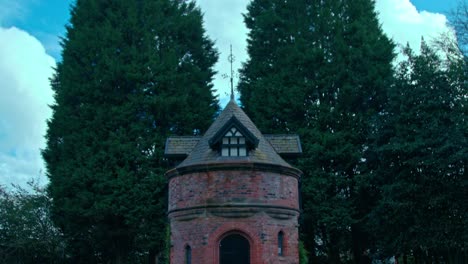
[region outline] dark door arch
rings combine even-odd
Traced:
[[[219,245],[220,264],[250,264],[250,246],[249,242],[246,238],[241,235],[237,234],[231,234],[222,239]]]

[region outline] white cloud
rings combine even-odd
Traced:
[[[23,184],[32,178],[37,178],[40,172],[44,170],[44,166],[39,150],[45,146],[46,119],[51,116],[51,109],[47,106],[53,102],[53,93],[50,87],[49,79],[54,72],[55,60],[45,52],[43,45],[35,38],[26,32],[14,27],[6,29],[0,27],[0,148],[0,184],[5,185],[12,183]],[[41,180],[44,184],[45,179]]]
[[[39,149],[44,147],[45,142],[44,136],[46,129],[46,119],[50,117],[51,111],[47,105],[53,103],[52,94],[48,78],[52,77],[55,60],[45,52],[44,45],[28,33],[14,27],[8,29],[0,28],[0,184],[18,183],[23,184],[32,177],[36,177],[44,168]],[[248,57],[246,50],[247,30],[243,22],[242,14],[246,14],[246,8],[249,0],[225,0],[221,1],[207,0],[197,0],[204,14],[205,27],[210,38],[214,40],[216,47],[220,53],[219,61],[214,68],[218,73],[215,77],[214,84],[223,106],[227,103],[229,92],[229,80],[221,77],[225,73],[229,73],[230,66],[227,60],[229,53],[229,45],[232,44],[235,57],[234,72],[241,67],[241,63],[246,61]],[[422,35],[428,40],[447,30],[447,20],[444,15],[426,12],[418,12],[409,0],[376,0],[376,6],[383,29],[396,43],[405,44],[409,42],[412,47],[418,50]],[[0,0],[0,23],[7,18],[19,15],[22,11],[22,7],[14,1],[6,0]],[[42,178],[43,184],[47,179]]]
[[[449,28],[447,24],[447,19],[445,15],[437,13],[433,13],[425,11],[419,12],[413,4],[408,0],[376,0],[376,9],[379,14],[379,19],[382,24],[383,31],[398,44],[406,46],[407,42],[415,51],[419,52],[420,45],[422,36],[427,41],[437,37],[442,33],[449,32]]]
[[[215,65],[215,69],[219,73],[215,76],[214,85],[221,100],[221,105],[224,106],[228,102],[229,86],[229,79],[222,79],[222,74],[229,74],[230,66],[227,60],[229,53],[229,45],[233,44],[233,52],[236,58],[233,67],[235,73],[241,67],[241,63],[246,62],[248,57],[246,48],[248,44],[246,40],[248,31],[244,24],[242,14],[246,14],[246,7],[250,0],[226,0],[222,1],[204,0],[197,0],[198,5],[200,6],[204,15],[205,27],[210,38],[214,40],[217,48],[220,53],[219,62]],[[432,13],[426,11],[418,12],[415,6],[408,0],[376,0],[376,8],[384,32],[398,44],[404,45],[408,42],[415,51],[419,51],[421,37],[423,37],[428,41],[442,33],[448,31],[447,20],[444,14]],[[396,52],[400,52],[397,48]]]

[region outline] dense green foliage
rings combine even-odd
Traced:
[[[379,188],[381,197],[369,219],[377,239],[377,247],[383,255],[413,255],[416,260],[428,263],[463,263],[468,260],[468,252],[466,246],[468,239],[467,227],[468,223],[467,169],[468,161],[468,128],[466,123],[468,98],[467,77],[464,73],[464,59],[454,54],[445,57],[459,59],[454,61],[444,61],[422,40],[420,55],[415,55],[409,46],[402,51],[406,58],[397,68],[396,81],[389,91],[390,100],[383,117],[379,120],[376,138],[377,149],[376,156],[375,186]]]
[[[304,171],[302,182],[303,222],[301,231],[312,263],[322,260],[330,264],[352,259],[359,264],[363,252],[371,248],[369,235],[364,228],[365,218],[375,202],[366,157],[369,147],[369,135],[373,128],[373,122],[383,110],[386,100],[386,89],[390,86],[392,79],[393,44],[383,33],[379,26],[372,0],[346,1],[337,0],[325,1],[277,1],[255,0],[249,6],[245,21],[249,30],[248,49],[250,60],[244,65],[239,86],[242,104],[248,114],[264,133],[290,132],[300,134],[304,153],[298,167]]]
[[[52,215],[54,221],[67,238],[72,263],[126,263],[153,262],[158,254],[164,254],[166,230],[166,180],[163,174],[167,168],[163,157],[164,141],[169,134],[200,134],[207,128],[218,108],[217,101],[212,94],[213,66],[217,59],[217,54],[204,32],[201,13],[194,3],[174,0],[131,1],[77,0],[63,42],[63,61],[58,64],[52,83],[56,102],[53,106],[53,118],[48,122],[47,146],[43,153],[50,182],[48,192],[53,200]]]
[[[461,263],[466,260],[467,223],[466,168],[468,155],[466,115],[467,93],[466,60],[456,44],[446,39],[436,41],[438,54],[422,42],[420,55],[415,55],[408,46],[402,53],[407,57],[397,68],[395,73],[392,69],[393,46],[380,30],[371,1],[258,1],[250,3],[245,21],[249,31],[248,50],[251,59],[243,66],[240,86],[242,106],[264,133],[288,132],[299,133],[303,142],[304,155],[297,163],[304,172],[302,187],[303,212],[301,232],[310,256],[311,263],[366,262],[368,257],[383,259],[400,255],[404,261],[447,263]]]
[[[301,241],[299,241],[299,264],[308,264],[309,260],[309,254],[306,249],[305,250],[304,243]]]
[[[45,190],[40,188],[36,185],[32,183],[33,192],[16,187],[13,191],[8,191],[0,186],[0,263],[10,264],[17,263],[31,264],[40,263],[63,263],[64,259],[65,249],[64,239],[59,231],[53,224],[50,215],[51,200],[47,196]]]
[[[304,155],[294,163],[305,173],[302,179],[302,205],[300,263],[365,263],[368,256],[381,259],[397,256],[406,263],[468,263],[467,203],[467,83],[466,44],[460,36],[467,33],[458,29],[459,45],[444,39],[436,42],[439,50],[435,53],[423,40],[419,56],[408,47],[403,50],[405,59],[393,70],[394,46],[379,28],[372,0],[287,1],[279,0],[252,0],[244,19],[249,31],[248,43],[249,61],[243,65],[239,86],[243,108],[264,133],[298,133],[301,137]],[[166,137],[172,134],[202,134],[219,108],[212,92],[211,81],[217,56],[212,43],[204,35],[201,12],[190,2],[173,0],[131,1],[77,0],[63,45],[63,58],[52,81],[56,101],[47,136],[47,147],[43,152],[50,181],[48,197],[41,191],[32,194],[21,191],[9,194],[0,189],[0,263],[153,263],[157,258],[164,262],[170,248],[168,227],[166,221],[166,163],[162,155]],[[466,22],[466,16],[461,15],[458,22]]]

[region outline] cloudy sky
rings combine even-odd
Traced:
[[[29,180],[33,178],[46,185],[47,180],[44,174],[44,167],[39,150],[44,147],[45,142],[46,120],[52,115],[48,105],[53,102],[53,94],[49,85],[49,78],[53,75],[55,63],[60,60],[60,51],[59,38],[65,34],[64,25],[68,22],[71,0],[0,0],[0,185],[9,186],[13,183],[23,185]],[[404,44],[408,42],[414,47],[418,47],[422,35],[426,40],[447,30],[447,20],[445,14],[456,6],[456,0],[376,0],[376,6],[384,31],[398,43]],[[218,73],[214,83],[220,97],[222,106],[226,103],[229,84],[221,75],[230,71],[227,59],[230,44],[232,44],[235,57],[234,68],[236,69],[247,59],[246,48],[246,37],[247,31],[243,24],[243,19],[241,14],[245,13],[248,0],[197,0],[204,13],[205,26],[209,35],[215,42],[220,55],[220,60],[216,66]]]

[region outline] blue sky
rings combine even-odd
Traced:
[[[417,9],[421,11],[425,10],[431,12],[447,13],[449,11],[456,7],[458,0],[411,0],[412,4],[416,6]]]
[[[53,56],[56,60],[60,58],[60,52],[61,48],[58,44],[59,36],[64,36],[65,32],[65,25],[68,23],[70,14],[69,13],[70,7],[74,0],[0,0],[0,8],[4,10],[0,12],[0,26],[8,28],[13,26],[30,33],[43,43],[46,49],[48,54]],[[458,0],[410,0],[412,4],[416,7],[418,11],[426,11],[436,13],[447,14],[451,9],[455,8]],[[205,5],[210,5],[210,2],[224,2],[221,0],[209,0],[197,2],[205,2]],[[4,13],[4,19],[2,19],[2,12]],[[248,1],[242,0],[238,2],[246,2]]]
[[[0,26],[7,28],[14,26],[27,32],[35,37],[45,45],[47,52],[57,60],[60,56],[60,47],[58,44],[59,36],[64,36],[65,32],[65,25],[68,21],[70,16],[69,11],[70,4],[75,1],[68,0],[0,0],[0,8],[4,10],[0,12]],[[2,12],[4,12],[3,19],[2,18]]]
[[[40,151],[45,145],[44,135],[46,130],[46,120],[52,115],[48,105],[53,104],[53,94],[50,88],[49,79],[54,73],[53,68],[60,59],[60,51],[59,38],[64,36],[69,17],[70,6],[75,0],[0,0],[0,185],[8,186],[12,183],[24,185],[24,183],[32,178],[38,179],[41,184],[47,183]],[[456,7],[457,0],[376,0],[376,7],[383,30],[397,43],[404,44],[408,42],[417,49],[422,35],[427,41],[447,30],[447,20],[444,14]],[[221,57],[215,67],[218,74],[213,82],[223,106],[227,101],[229,90],[229,82],[220,76],[228,72],[229,66],[227,60],[230,43],[236,58],[234,69],[238,68],[247,59],[246,48],[246,31],[241,14],[245,12],[248,0],[196,0],[204,13],[205,25],[208,34],[215,42]]]

